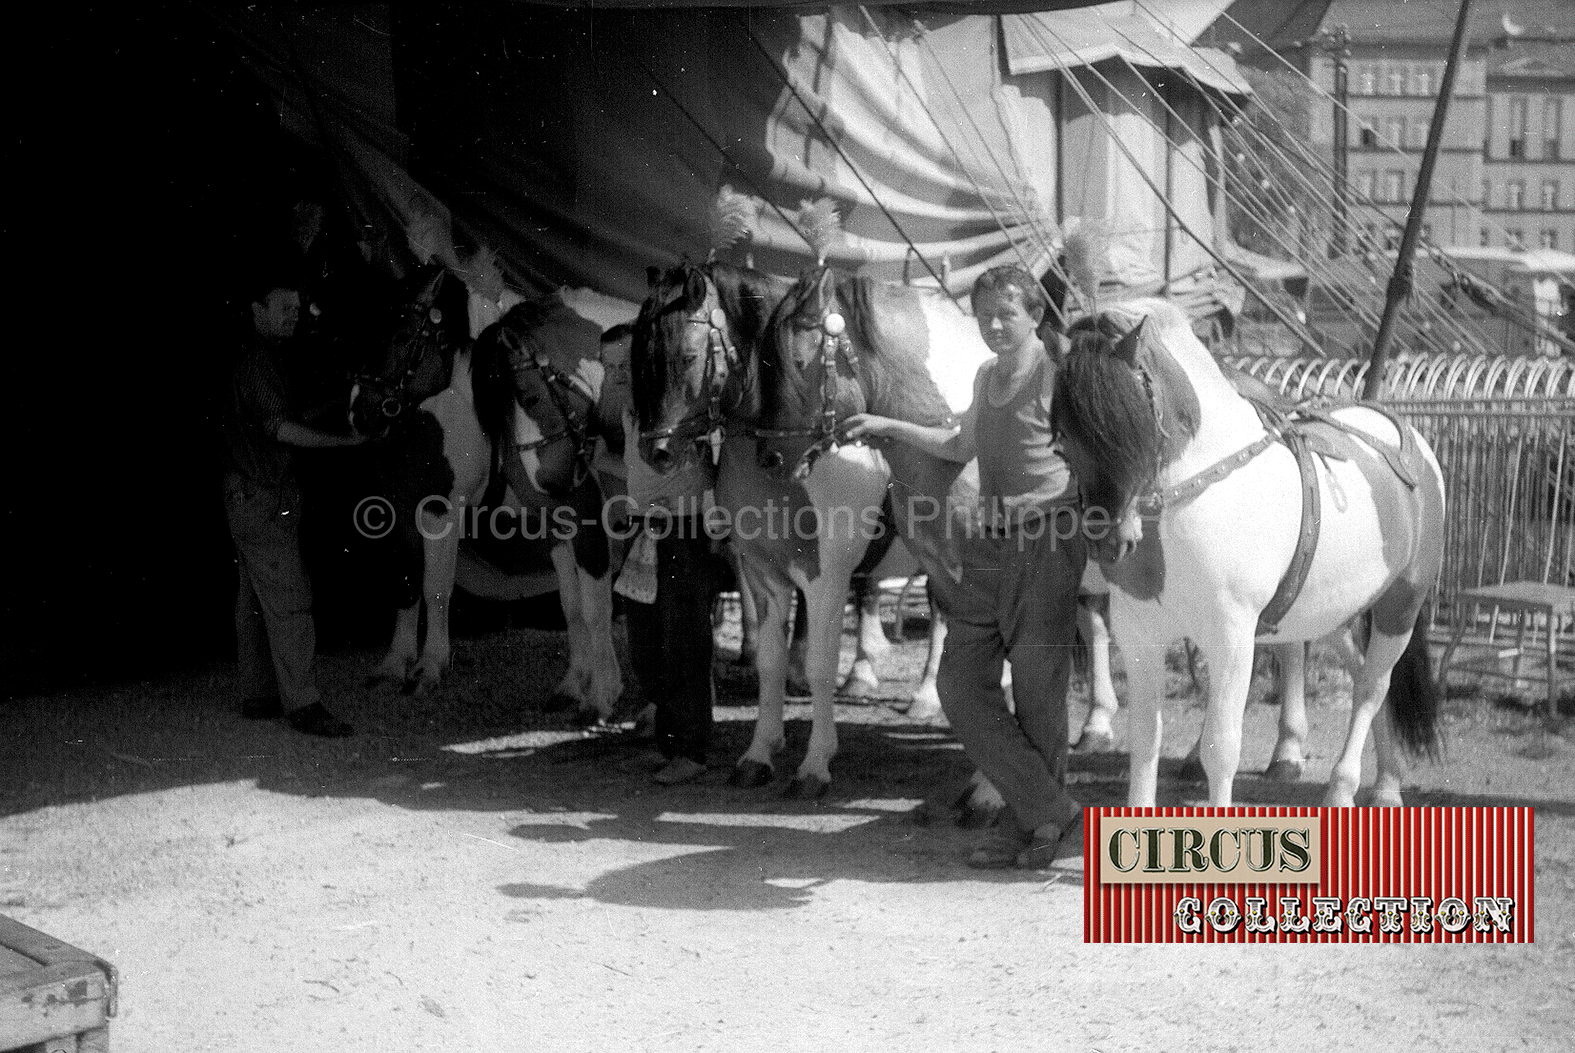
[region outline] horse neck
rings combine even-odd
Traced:
[[[1253,442],[1264,434],[1263,425],[1252,405],[1240,395],[1224,376],[1210,353],[1195,339],[1170,342],[1155,354],[1169,354],[1198,404],[1198,421],[1193,437],[1161,470],[1158,482],[1161,486],[1173,485],[1194,475]],[[1185,392],[1171,392],[1168,401],[1173,402],[1186,396]]]

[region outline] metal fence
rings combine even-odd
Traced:
[[[1444,472],[1448,516],[1445,559],[1433,608],[1433,621],[1447,620],[1459,589],[1519,580],[1575,584],[1575,363],[1568,359],[1441,355],[1418,357],[1396,365],[1387,379],[1384,401],[1418,428],[1432,445]],[[1368,363],[1347,359],[1227,357],[1222,360],[1298,400],[1316,397],[1356,398]]]

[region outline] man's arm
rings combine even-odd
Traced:
[[[862,438],[888,438],[903,442],[933,456],[958,463],[966,463],[976,457],[975,428],[975,409],[982,394],[985,371],[982,367],[975,379],[973,404],[960,416],[958,426],[925,426],[890,418],[867,414],[851,415],[839,430],[844,439],[850,441]]]

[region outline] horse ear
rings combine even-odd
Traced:
[[[1148,319],[1144,317],[1137,325],[1132,328],[1113,345],[1112,355],[1130,365],[1136,365],[1137,353],[1141,343],[1142,335]]]
[[[690,270],[686,281],[685,294],[687,305],[691,310],[696,309],[706,300],[706,277],[699,269],[695,268]]]
[[[651,265],[646,268],[646,273],[648,281],[648,287],[654,289],[661,276],[661,271],[657,266]]]

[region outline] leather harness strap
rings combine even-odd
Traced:
[[[1156,515],[1167,506],[1191,500],[1209,486],[1228,476],[1277,442],[1283,442],[1296,459],[1302,492],[1302,513],[1296,547],[1289,564],[1267,606],[1260,613],[1256,630],[1258,636],[1277,635],[1280,623],[1300,595],[1309,573],[1321,531],[1321,495],[1314,454],[1339,457],[1326,447],[1315,451],[1312,435],[1306,428],[1311,424],[1323,424],[1359,440],[1359,447],[1373,450],[1408,488],[1416,489],[1417,477],[1413,467],[1417,447],[1413,431],[1388,407],[1366,402],[1352,404],[1381,414],[1393,424],[1400,438],[1400,446],[1393,447],[1367,432],[1332,416],[1333,407],[1300,406],[1284,409],[1243,394],[1258,413],[1267,434],[1181,483],[1139,499],[1139,512],[1145,515]]]

